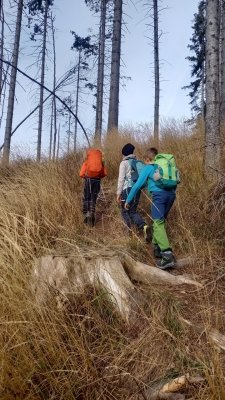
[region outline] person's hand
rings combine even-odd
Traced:
[[[129,203],[125,203],[124,208],[127,210],[129,210],[130,207]]]
[[[117,203],[120,204],[121,202],[121,195],[118,195],[116,199]]]

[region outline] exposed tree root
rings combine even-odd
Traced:
[[[122,262],[127,273],[132,280],[141,283],[145,284],[149,284],[156,283],[154,284],[173,285],[177,286],[180,285],[192,285],[200,288],[204,286],[200,283],[185,276],[179,275],[180,276],[175,276],[171,274],[156,267],[150,266],[146,264],[136,261],[130,257],[124,254]],[[189,265],[192,261],[192,258],[188,257],[183,259],[182,259],[177,262],[178,267]]]

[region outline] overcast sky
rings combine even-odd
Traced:
[[[152,123],[153,118],[154,96],[152,61],[153,63],[153,50],[149,44],[149,33],[146,25],[149,21],[145,19],[146,11],[145,5],[149,0],[133,1],[128,0],[124,8],[124,19],[127,27],[124,31],[122,47],[123,74],[132,77],[127,83],[126,88],[121,88],[120,97],[120,124]],[[191,27],[193,19],[193,15],[197,10],[198,0],[162,0],[162,4],[169,7],[161,13],[160,26],[164,33],[161,39],[160,49],[161,67],[161,86],[160,117],[179,118],[190,116],[189,100],[186,92],[180,88],[190,82],[190,68],[185,58],[189,52],[187,48],[191,34]],[[97,32],[97,20],[85,5],[83,0],[55,0],[56,24],[57,70],[57,77],[61,76],[71,64],[75,54],[70,50],[72,42],[71,30],[75,31],[82,36],[87,35],[90,28]],[[14,127],[36,103],[37,99],[33,96],[34,90],[27,81],[18,77],[24,88],[17,87],[17,99],[14,122]],[[16,133],[13,142],[14,146],[21,145],[33,149],[36,143],[35,116]],[[79,117],[89,132],[93,131],[94,125],[94,116],[91,106],[93,99],[91,95],[81,107]],[[32,50],[25,27],[22,37],[19,65],[23,70],[31,64],[30,57]],[[48,122],[45,118],[43,146],[47,146],[49,133]],[[50,75],[46,85],[51,86]],[[2,128],[1,139],[4,133]]]

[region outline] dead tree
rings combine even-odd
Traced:
[[[52,13],[51,16],[51,24],[52,34],[53,54],[53,90],[55,93],[56,89],[56,53],[55,36],[54,19]],[[53,126],[54,126],[53,132],[54,130],[53,141],[53,160],[55,160],[56,155],[56,151],[57,131],[57,118],[56,99],[54,95],[53,100],[53,120],[54,122]]]
[[[17,8],[17,15],[15,32],[14,41],[11,70],[10,75],[10,79],[8,99],[7,113],[5,131],[4,143],[3,158],[3,165],[8,165],[9,163],[10,152],[11,140],[12,124],[13,120],[14,106],[15,93],[17,73],[17,69],[19,53],[22,21],[23,7],[23,0],[19,0]]]
[[[79,50],[78,61],[77,77],[76,90],[76,96],[75,111],[76,115],[78,115],[79,101],[80,83],[81,64],[81,50]],[[75,121],[74,134],[74,151],[76,151],[77,143],[77,127],[78,129],[77,121]]]
[[[205,146],[205,168],[206,174],[213,177],[217,177],[220,169],[221,155],[220,124],[220,108],[219,85],[219,27],[220,23],[219,16],[219,0],[207,0],[206,5],[206,19],[207,23],[206,28],[206,116],[205,137],[206,141]]]
[[[50,161],[52,157],[52,153],[53,139],[53,126],[54,110],[54,103],[52,99],[51,109],[51,113],[50,130],[49,147],[49,159]]]
[[[60,143],[60,122],[59,124],[57,134],[57,146],[56,159],[60,158],[59,157]]]
[[[100,18],[99,37],[98,61],[98,71],[97,82],[96,105],[96,116],[95,135],[95,139],[97,142],[101,142],[102,132],[103,110],[104,85],[104,80],[105,58],[105,47],[106,25],[106,6],[107,0],[101,0],[101,14]]]
[[[121,51],[122,22],[122,12],[123,0],[114,0],[114,12],[113,29],[112,48],[111,65],[110,88],[109,104],[108,121],[108,133],[113,129],[118,129],[119,111],[119,100],[120,78]]]
[[[1,28],[0,45],[0,56],[2,60],[4,57],[4,13],[3,4],[3,0],[1,0],[0,13]],[[0,59],[0,105],[1,103],[2,98],[3,82],[3,63]]]
[[[159,50],[159,15],[158,4],[158,0],[153,0],[154,20],[154,72],[155,88],[154,119],[154,139],[156,143],[157,147],[158,146],[159,140],[159,112],[160,90],[160,81]]]
[[[41,149],[42,135],[43,115],[43,106],[44,94],[44,90],[43,86],[45,81],[45,68],[46,52],[47,34],[48,14],[48,9],[49,7],[48,0],[45,0],[44,18],[43,27],[43,38],[42,47],[41,68],[41,79],[40,81],[42,85],[40,88],[40,94],[39,101],[40,107],[39,107],[38,128],[37,149],[37,161],[40,162],[41,158]]]

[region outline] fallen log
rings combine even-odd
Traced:
[[[135,260],[129,256],[124,254],[122,257],[122,263],[125,269],[131,280],[144,284],[158,284],[177,285],[175,286],[182,285],[192,285],[200,288],[204,286],[200,283],[188,277],[180,275],[173,275],[167,272],[156,267],[145,264]],[[186,265],[191,262],[189,257],[188,257],[185,264],[185,259],[180,260],[180,264],[177,265]]]
[[[45,256],[36,260],[32,273],[32,289],[35,293],[35,298],[38,303],[42,303],[46,301],[52,289],[56,294],[56,299],[59,309],[71,294],[81,293],[87,285],[91,284],[96,286],[101,285],[105,290],[123,318],[128,322],[139,301],[140,295],[135,287],[126,274],[119,258],[118,257],[108,258],[97,258],[93,260],[89,260],[82,258],[78,259],[72,257],[68,258],[62,257]]]

